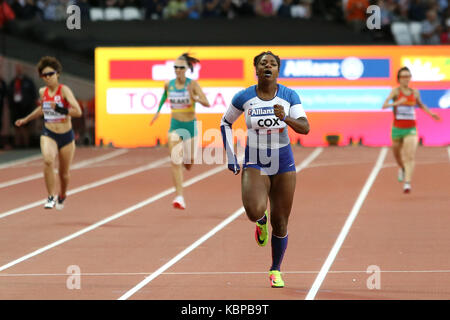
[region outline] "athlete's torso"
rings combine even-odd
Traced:
[[[45,126],[49,129],[57,133],[65,132],[71,128],[70,116],[62,114],[57,112],[51,108],[51,103],[55,103],[57,106],[62,107],[68,109],[70,105],[61,93],[63,84],[59,84],[58,88],[53,96],[50,96],[49,89],[50,88],[46,87],[43,93],[41,101],[42,103],[42,109],[44,117]]]
[[[399,93],[395,100],[396,101],[406,97],[406,102],[393,108],[394,114],[394,121],[393,126],[400,128],[408,128],[415,127],[416,125],[415,109],[417,102],[413,89],[409,89],[411,93],[407,95],[399,88]]]
[[[172,113],[187,112],[195,112],[195,107],[193,102],[191,99],[189,91],[187,87],[192,80],[187,77],[183,88],[179,89],[176,88],[176,79],[169,81],[168,88],[168,99],[170,103],[170,106],[172,110]]]
[[[256,89],[256,85],[250,87],[240,92],[234,96],[232,103],[233,106],[243,111],[245,116],[245,120],[247,127],[247,146],[254,148],[264,148],[276,149],[290,144],[287,125],[275,115],[273,106],[277,104],[283,106],[285,114],[289,116],[289,110],[292,105],[301,104],[297,94],[293,95],[293,90],[279,84],[276,96],[270,100],[263,100],[257,96]]]

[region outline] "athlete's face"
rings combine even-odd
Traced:
[[[42,71],[40,75],[42,79],[43,79],[47,86],[50,86],[56,84],[58,81],[58,73],[53,68],[49,67],[45,67]]]
[[[188,65],[186,61],[182,59],[176,59],[174,65],[174,70],[177,78],[183,78],[188,68]]]
[[[407,86],[408,86],[411,79],[411,73],[409,71],[405,70],[401,71],[398,78],[400,85]]]
[[[256,74],[259,80],[276,80],[279,74],[279,66],[277,60],[271,55],[264,55],[260,60],[256,66]]]

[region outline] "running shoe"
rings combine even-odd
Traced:
[[[255,234],[255,238],[258,245],[261,246],[261,247],[266,245],[268,241],[268,232],[267,223],[268,225],[267,209],[265,212],[266,223],[265,224],[261,224],[257,222],[256,223]]]
[[[58,196],[57,199],[55,207],[58,210],[62,210],[64,207],[64,202],[66,198],[64,195],[64,197]]]
[[[269,272],[269,276],[272,289],[273,288],[283,288],[284,286],[284,282],[281,277],[281,272],[277,270],[272,270]]]
[[[49,196],[47,199],[47,200],[44,206],[45,209],[51,209],[55,206],[56,200],[55,202],[54,196]]]
[[[183,196],[177,196],[173,201],[173,207],[179,209],[185,209],[186,207],[186,205]]]
[[[403,192],[406,194],[411,192],[411,186],[409,182],[406,182],[404,183]]]
[[[399,182],[403,182],[404,178],[404,170],[403,168],[399,168],[398,173],[398,180]]]

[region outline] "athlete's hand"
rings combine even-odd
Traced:
[[[393,104],[397,106],[402,104],[408,101],[407,100],[405,97],[404,97],[401,98]]]
[[[284,107],[278,104],[277,104],[273,106],[274,110],[274,112],[275,116],[276,116],[280,119],[282,120],[285,119],[285,115],[286,116],[284,111]]]
[[[153,125],[153,124],[157,119],[159,115],[159,113],[156,113],[152,120],[151,119],[150,126]]]
[[[240,167],[238,162],[236,156],[234,156],[234,163],[229,163],[228,165],[228,169],[234,173],[236,175],[238,175],[240,172]]]
[[[438,121],[441,120],[440,116],[434,113],[431,113],[431,115],[433,119]]]
[[[16,120],[15,123],[16,126],[19,127],[25,124],[26,124],[26,120],[23,118]]]
[[[193,82],[190,82],[187,87],[189,93],[191,98],[194,102],[198,102],[200,98],[199,96],[194,93],[194,89],[192,83]]]

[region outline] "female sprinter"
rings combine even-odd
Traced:
[[[190,151],[190,156],[185,154],[183,164],[186,169],[190,169],[194,161],[196,146],[196,141],[197,129],[195,113],[195,103],[198,102],[208,108],[210,105],[206,97],[197,81],[187,78],[185,74],[189,67],[192,73],[194,65],[200,61],[188,55],[188,53],[185,53],[176,59],[174,66],[176,78],[166,82],[164,86],[164,92],[160,102],[158,110],[151,122],[152,125],[158,117],[160,110],[168,97],[172,111],[171,122],[168,137],[169,150],[171,155],[173,180],[176,190],[176,197],[173,201],[173,208],[186,209],[185,199],[184,201],[182,184],[183,180],[183,174],[181,164],[183,146],[186,154],[186,149]],[[183,141],[183,145],[179,144]]]
[[[49,209],[56,207],[59,211],[63,208],[70,176],[69,171],[70,165],[74,155],[75,149],[74,133],[72,129],[71,117],[81,117],[82,113],[81,109],[70,88],[65,85],[59,83],[59,79],[62,69],[60,62],[56,58],[46,56],[39,61],[37,68],[40,76],[44,81],[46,86],[39,89],[41,104],[34,111],[24,118],[18,119],[14,124],[19,127],[39,117],[44,116],[44,125],[42,134],[40,138],[40,144],[44,162],[44,176],[48,194],[48,198],[44,208]],[[59,169],[60,191],[57,198],[56,195],[54,167],[56,156],[59,158]]]
[[[272,250],[272,264],[269,271],[269,278],[272,287],[277,288],[285,287],[281,275],[280,268],[288,241],[288,221],[291,210],[296,183],[296,171],[295,164],[288,134],[288,125],[297,133],[308,134],[309,130],[309,125],[299,97],[295,91],[276,83],[280,68],[280,58],[268,50],[256,56],[254,62],[258,83],[236,94],[221,121],[221,129],[228,160],[228,168],[236,174],[241,171],[234,152],[231,126],[243,112],[247,126],[247,138],[241,183],[242,189],[242,201],[249,220],[256,223],[255,239],[258,245],[263,247],[268,242],[267,213],[267,201],[270,200],[270,221],[272,228],[271,244]]]
[[[415,108],[417,105],[436,120],[440,119],[438,115],[430,111],[426,105],[421,100],[420,95],[418,90],[410,88],[409,85],[411,78],[411,72],[406,66],[398,70],[397,79],[399,83],[399,87],[393,89],[383,104],[382,108],[393,107],[394,119],[391,132],[392,145],[394,156],[399,167],[398,180],[400,182],[404,181],[404,185],[403,190],[405,194],[411,192],[411,181],[414,165],[414,158],[418,142],[416,125]],[[388,103],[393,99],[394,103]]]

